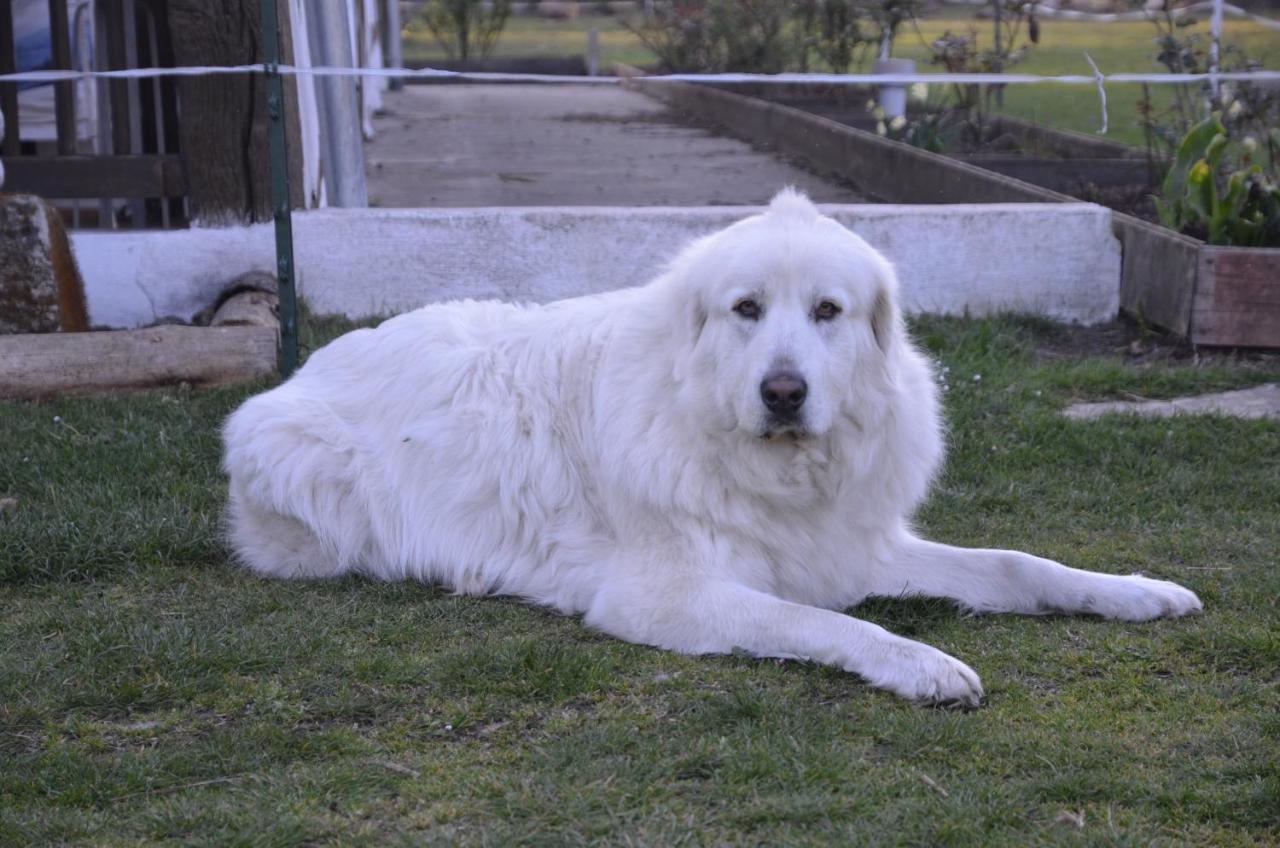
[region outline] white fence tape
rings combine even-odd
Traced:
[[[1090,75],[1047,75],[1002,73],[862,74],[783,73],[777,74],[726,73],[706,74],[662,74],[641,77],[646,81],[683,82],[905,86],[915,84],[1068,84],[1096,86],[1100,97],[1102,133],[1107,133],[1108,121],[1105,83],[1183,84],[1205,82],[1215,87],[1223,81],[1280,83],[1280,71],[1225,72],[1196,74],[1148,73],[1125,73],[1103,74],[1086,53],[1086,58],[1094,73]],[[374,68],[327,66],[299,66],[282,64],[273,68],[283,75],[322,77],[376,77],[445,79],[490,82],[584,83],[612,85],[622,83],[625,78],[615,77],[453,71],[431,68]],[[261,64],[230,66],[191,66],[89,71],[59,70],[40,70],[0,75],[0,82],[55,82],[86,79],[141,79],[226,74],[262,73],[266,67]]]
[[[1280,82],[1280,71],[1224,72],[1214,74],[1126,73],[1075,75],[1050,75],[999,73],[834,74],[808,73],[755,74],[747,73],[685,74],[661,74],[642,77],[645,81],[788,84],[908,85],[917,83],[1004,84],[1078,84],[1095,85],[1099,82],[1173,84],[1219,81]],[[374,68],[319,66],[304,67],[282,64],[278,66],[279,74],[301,76],[426,78],[500,82],[523,82],[619,84],[624,78],[559,75],[453,71],[430,68]],[[0,83],[25,82],[47,83],[85,79],[141,79],[226,74],[262,73],[264,64],[230,66],[188,66],[89,71],[63,70],[39,70],[0,75]]]

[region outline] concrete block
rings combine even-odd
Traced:
[[[750,208],[609,208],[545,208],[320,210],[294,215],[295,255],[299,294],[313,311],[359,317],[400,312],[432,302],[469,297],[541,302],[645,283],[691,241],[759,210]],[[1118,309],[1120,250],[1108,210],[1090,204],[1022,203],[983,205],[823,205],[823,209],[878,248],[899,268],[904,306],[914,312],[981,315],[1001,311],[1031,312],[1064,321],[1092,323],[1113,319]],[[250,271],[270,271],[276,265],[271,224],[243,228],[76,234],[76,248],[86,269],[91,316],[96,323],[125,327],[147,324],[165,316],[187,319],[216,299],[229,279]]]

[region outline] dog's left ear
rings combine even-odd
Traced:
[[[881,257],[877,257],[876,270],[877,290],[871,313],[871,326],[876,342],[888,360],[893,358],[900,339],[905,338],[905,325],[897,305],[898,284],[895,270],[892,265]]]
[[[871,315],[871,328],[878,346],[887,357],[891,352],[897,331],[898,315],[891,297],[886,289],[882,288],[877,292]]]

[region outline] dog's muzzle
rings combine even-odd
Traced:
[[[780,436],[802,437],[807,434],[803,421],[802,411],[808,391],[807,383],[802,376],[790,370],[779,370],[767,374],[760,384],[760,397],[768,413],[762,437],[769,438]]]

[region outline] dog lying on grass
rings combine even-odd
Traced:
[[[912,700],[974,706],[983,694],[978,674],[951,656],[840,612],[871,596],[938,596],[978,612],[1087,613],[1129,621],[1183,615],[1202,608],[1195,594],[1168,581],[1081,571],[1021,552],[956,548],[919,539],[908,523],[944,457],[937,391],[929,363],[912,345],[898,311],[894,270],[873,248],[792,191],[783,191],[765,211],[691,245],[650,285],[538,306],[462,301],[427,307],[346,335],[319,351],[286,383],[246,402],[225,424],[231,539],[238,556],[256,572],[286,578],[322,578],[357,572],[381,579],[416,579],[444,585],[459,593],[515,595],[560,610],[621,639],[687,653],[746,652],[829,663]]]

